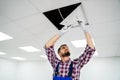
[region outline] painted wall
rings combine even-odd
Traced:
[[[16,61],[8,60],[7,60],[0,58],[0,80],[16,80],[16,71],[17,65]]]
[[[97,59],[93,58],[81,71],[81,80],[120,80],[120,64],[119,60],[120,62],[120,57],[118,58],[119,57],[114,57],[112,58],[95,58]]]
[[[27,61],[25,62],[19,62],[18,65],[17,70],[18,68],[17,73],[18,73],[17,76],[17,80],[51,80],[52,76],[52,68],[50,64],[49,65],[48,61]]]
[[[49,65],[48,61],[27,61],[17,62],[9,60],[1,59],[0,60],[0,80],[52,80],[52,68],[50,64]],[[120,80],[120,57],[112,57],[110,58],[92,58],[89,63],[82,68],[81,73],[80,79],[83,80]]]

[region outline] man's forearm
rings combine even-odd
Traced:
[[[88,46],[89,46],[94,49],[94,46],[90,33],[89,34],[90,30],[89,31],[90,26],[89,25],[85,25],[84,21],[79,21],[78,19],[78,25],[79,23],[80,27],[83,31],[85,35]]]
[[[88,46],[89,46],[94,49],[94,45],[90,34],[89,32],[84,32],[85,34],[86,39]]]
[[[63,27],[62,28],[59,32],[59,33],[54,36],[47,42],[45,46],[48,48],[49,47],[55,44],[56,41],[67,32],[70,31],[68,30],[72,28],[67,26],[69,25],[67,25]],[[67,28],[67,29],[64,28],[68,27]]]
[[[61,35],[57,34],[54,36],[49,40],[48,41],[45,46],[47,47],[45,48],[48,48],[53,45],[54,45],[56,41],[61,37],[59,36]]]

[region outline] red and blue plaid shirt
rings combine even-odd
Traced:
[[[79,80],[80,76],[80,71],[83,66],[88,62],[94,53],[95,51],[95,49],[93,49],[87,45],[83,53],[84,54],[82,54],[77,58],[72,61],[73,63],[73,69],[72,76],[72,80]],[[47,56],[48,56],[48,59],[52,66],[54,71],[55,71],[57,65],[60,61],[59,68],[59,76],[65,77],[66,76],[67,76],[69,71],[67,70],[69,70],[69,66],[71,62],[71,60],[68,61],[63,63],[62,61],[58,59],[56,55],[54,50],[54,46],[52,46],[48,48],[45,48]]]

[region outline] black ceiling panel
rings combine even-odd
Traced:
[[[46,12],[43,12],[43,13],[55,26],[58,30],[62,30],[60,29],[64,26],[59,24],[61,23],[59,22],[62,22],[64,17],[65,19],[69,14],[75,10],[81,3],[82,2],[78,3],[67,6],[59,8],[60,11],[63,17],[63,18],[61,16],[58,10],[58,9],[51,10]]]

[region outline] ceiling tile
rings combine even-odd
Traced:
[[[109,21],[120,20],[120,14],[119,16],[120,12],[120,4],[119,0],[86,0],[83,4],[86,14],[88,18],[88,21],[93,24],[96,23],[104,23]]]
[[[77,1],[79,0],[74,1],[76,0],[30,0],[32,4],[36,7],[42,12],[43,12],[54,9],[58,8],[69,5],[82,1],[82,0]]]
[[[23,18],[27,16],[29,16],[37,12],[39,12],[26,0],[9,0],[11,1],[7,0],[0,0],[0,14],[4,15],[9,17],[9,18],[14,20]]]
[[[39,13],[32,15],[28,17],[24,18],[20,20],[17,20],[14,22],[21,26],[25,28],[33,26],[40,24],[41,24],[41,25],[45,23],[47,19],[45,17],[42,13]]]
[[[12,20],[4,16],[0,15],[0,25],[3,25],[10,22]]]

